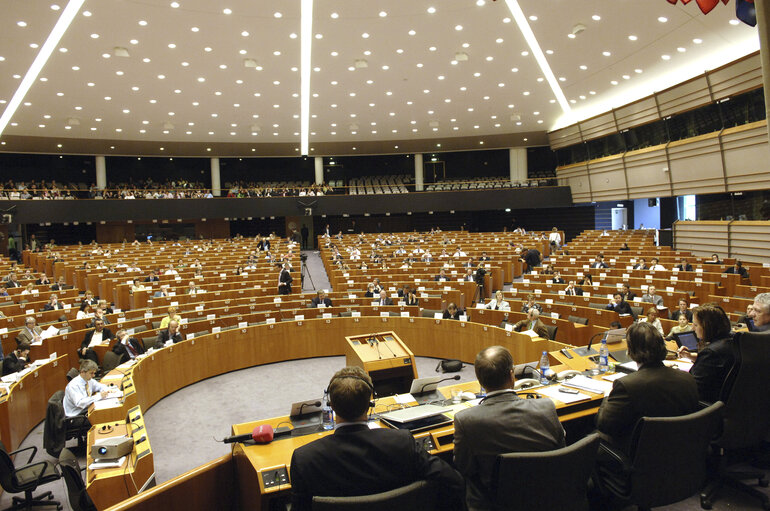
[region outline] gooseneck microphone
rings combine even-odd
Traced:
[[[436,385],[436,388],[437,387],[439,383],[446,381],[455,380],[460,380],[461,376],[459,374],[452,377],[449,377],[441,379],[435,382],[432,382],[424,384],[421,388],[418,394],[422,394],[425,388],[430,385]]]
[[[322,404],[320,400],[312,403],[307,402],[301,404],[299,410],[298,415],[301,416],[302,414],[303,409],[305,406],[309,406],[320,407]]]

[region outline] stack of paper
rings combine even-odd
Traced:
[[[563,383],[564,387],[565,386],[596,393],[608,395],[612,388],[612,383],[610,382],[592,379],[582,375],[577,375]]]

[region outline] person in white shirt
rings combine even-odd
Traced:
[[[495,298],[492,299],[486,306],[487,309],[503,310],[510,311],[510,306],[508,302],[504,300],[502,291],[498,290],[495,294]]]
[[[552,227],[552,231],[549,235],[549,243],[557,247],[557,248],[561,246],[562,241],[560,233],[558,232],[556,227]]]
[[[86,414],[90,405],[99,399],[103,399],[107,396],[109,389],[106,385],[96,381],[94,378],[98,368],[97,364],[91,360],[83,359],[80,363],[79,369],[80,373],[67,384],[63,401],[64,412],[67,417],[73,417]]]
[[[175,270],[171,264],[169,264],[166,271],[165,270],[164,275],[178,275],[178,273],[176,269]]]
[[[462,258],[467,257],[467,253],[463,252],[460,246],[458,246],[455,253],[454,252],[453,257],[458,258],[458,257]]]
[[[656,258],[652,258],[651,261],[650,268],[648,268],[652,271],[665,271],[666,269],[664,266],[660,265],[658,259]]]

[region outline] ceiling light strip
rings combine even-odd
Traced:
[[[310,111],[309,113],[310,99],[311,57],[312,39],[313,0],[301,0],[301,55],[300,98],[300,102],[301,112],[300,116],[301,128],[301,155],[308,155],[309,151],[309,129]]]
[[[564,113],[569,115],[571,108],[555,76],[552,71],[542,50],[517,0],[506,0],[507,5],[522,34],[527,42],[531,51],[543,73]]]
[[[19,87],[8,104],[0,119],[0,136],[2,134],[31,87],[34,83],[53,52],[56,48],[85,1],[86,0],[70,0],[60,17],[23,79]]]

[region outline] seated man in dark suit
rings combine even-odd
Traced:
[[[743,278],[748,278],[748,273],[746,269],[742,266],[742,262],[740,260],[736,260],[735,264],[731,267],[726,269],[723,273],[728,274],[739,274]]]
[[[445,269],[441,268],[439,274],[434,277],[434,281],[447,281],[448,279]]]
[[[620,314],[625,314],[633,316],[633,312],[630,305],[624,300],[622,295],[619,291],[613,294],[613,301],[612,299],[605,309],[609,310],[613,310]]]
[[[693,316],[692,311],[688,309],[688,304],[686,299],[680,299],[678,303],[679,308],[675,311],[670,314],[670,319],[676,321],[678,320],[679,316],[683,315],[687,318],[688,322],[692,322]]]
[[[161,349],[165,344],[168,340],[172,340],[174,344],[180,342],[183,340],[180,332],[178,331],[179,327],[179,323],[175,320],[171,320],[168,324],[168,328],[160,331],[156,339],[155,349]]]
[[[98,364],[99,362],[96,352],[91,347],[102,344],[114,338],[114,334],[109,329],[104,326],[104,321],[101,319],[95,319],[94,324],[94,329],[88,332],[85,336],[78,351],[79,357],[91,360]]]
[[[444,461],[427,453],[415,441],[410,431],[385,428],[371,429],[367,426],[367,414],[373,394],[372,378],[360,367],[347,367],[335,373],[328,386],[330,404],[336,415],[337,426],[334,433],[313,441],[295,450],[291,459],[292,511],[310,511],[313,496],[351,496],[376,494],[404,486],[423,479],[440,489],[437,509],[455,510],[463,508],[464,482],[461,476]]]
[[[513,390],[514,378],[513,373],[514,361],[509,351],[501,346],[493,346],[480,351],[474,362],[475,373],[480,384],[488,394],[479,405],[459,412],[454,416],[454,457],[455,465],[466,479],[466,501],[469,509],[478,510],[492,509],[490,498],[495,458],[499,454],[514,452],[539,452],[557,449],[565,446],[565,433],[557,415],[554,403],[549,399],[532,400],[519,398]]]
[[[58,279],[57,283],[51,286],[50,289],[53,291],[61,291],[66,289],[67,287],[66,281],[64,277],[63,276]]]
[[[631,291],[628,283],[623,283],[621,287],[621,296],[622,294],[624,300],[629,301],[633,301],[635,297],[636,299],[636,294]]]
[[[157,275],[155,271],[151,271],[149,275],[149,276],[144,279],[144,282],[157,282],[159,281],[159,277]]]
[[[680,271],[693,271],[693,267],[688,262],[686,258],[682,258],[680,262],[681,263],[674,267]]]
[[[639,370],[615,381],[611,392],[601,405],[597,418],[597,427],[608,443],[628,455],[633,430],[636,423],[642,416],[655,417],[668,417],[685,415],[698,410],[698,389],[694,377],[686,372],[664,366],[663,362],[667,352],[663,338],[651,323],[635,323],[629,327],[626,334],[628,356],[639,365]]]
[[[3,358],[2,363],[2,377],[22,370],[30,364],[31,360],[29,355],[30,349],[30,344],[24,341],[19,344],[15,350]]]
[[[58,296],[55,294],[51,294],[49,298],[49,302],[45,304],[42,310],[44,311],[59,310],[64,308],[62,303],[58,301]]]
[[[322,304],[326,307],[332,307],[332,302],[327,296],[325,290],[319,290],[316,297],[313,298],[310,303],[312,308],[316,308]]]
[[[465,313],[457,307],[455,303],[450,302],[447,307],[443,314],[443,319],[450,319],[459,320],[459,317]]]
[[[591,263],[590,267],[596,269],[604,269],[608,268],[608,266],[604,261],[604,255],[602,254],[598,254],[596,259],[597,260],[592,263]]]
[[[120,356],[120,364],[133,359],[138,355],[145,353],[144,344],[135,338],[130,336],[126,330],[121,328],[115,333],[118,340],[113,347],[112,351]]]
[[[389,305],[393,305],[393,300],[389,297],[388,297],[386,289],[382,289],[379,293],[379,298],[377,299],[377,303],[382,306]]]
[[[528,317],[527,318],[516,323],[513,328],[515,332],[533,331],[540,337],[548,339],[548,332],[543,322],[539,319],[540,311],[535,308],[530,308],[527,313]]]

